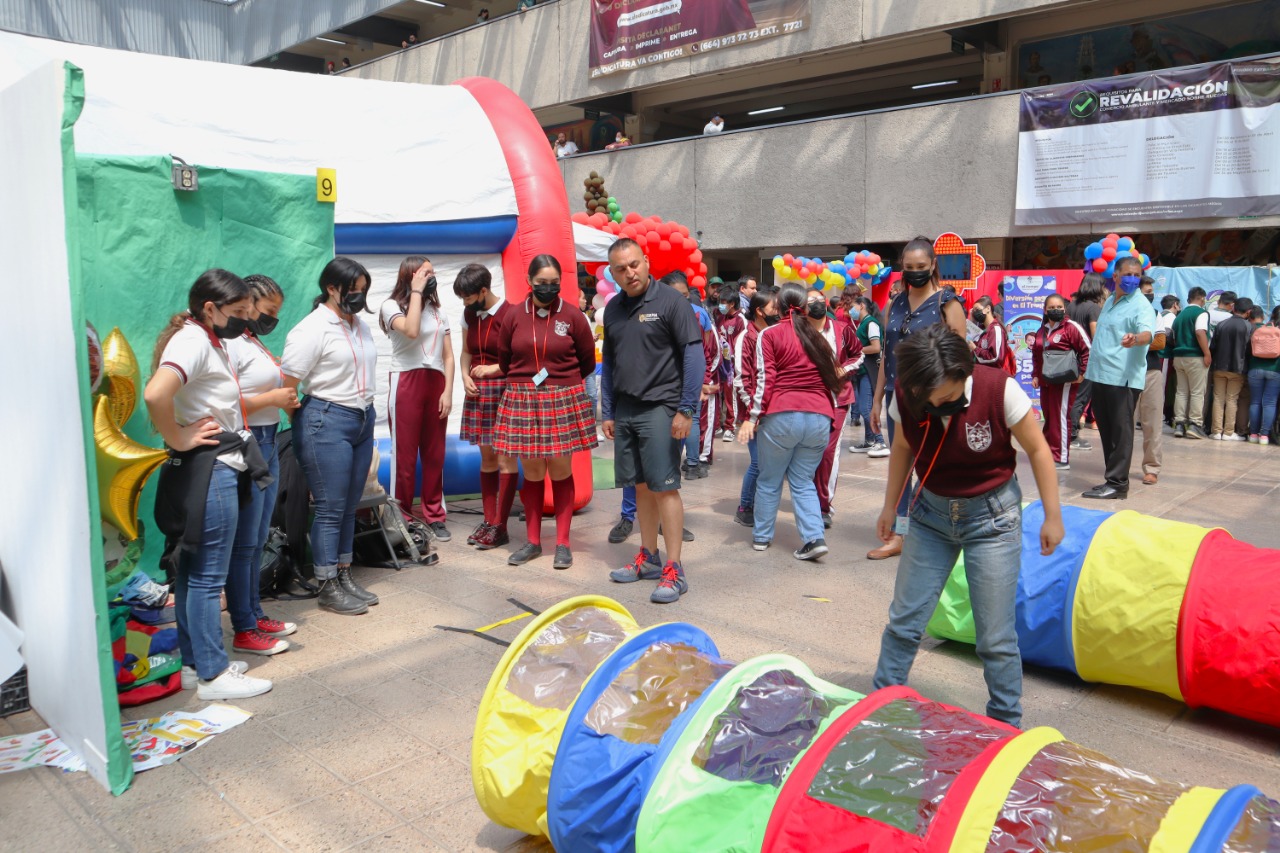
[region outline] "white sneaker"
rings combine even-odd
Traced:
[[[273,686],[271,680],[253,677],[238,671],[233,667],[229,667],[221,675],[210,681],[200,680],[197,689],[197,699],[211,701],[245,699],[263,694],[271,690]]]
[[[1260,435],[1259,440],[1259,445],[1266,446],[1270,444],[1270,440],[1269,435]]]
[[[723,434],[723,441],[727,443],[734,441],[734,434],[729,430],[725,430]]]
[[[193,666],[183,666],[181,670],[181,682],[183,690],[195,689],[198,685],[199,680],[197,672]],[[245,661],[237,660],[230,662],[230,668],[242,673],[247,672],[249,664]]]
[[[1238,434],[1233,432],[1234,433],[1224,434],[1221,440],[1227,441],[1238,442],[1247,440]]]
[[[1255,434],[1251,434],[1248,439],[1249,443],[1259,444],[1260,435]]]
[[[1223,441],[1223,433],[1215,433],[1210,436],[1211,440],[1219,441]]]
[[[877,445],[866,453],[869,458],[884,458],[890,456],[891,452],[890,448],[885,443],[877,443]]]

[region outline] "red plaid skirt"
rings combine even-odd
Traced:
[[[479,393],[478,397],[465,397],[460,430],[460,438],[474,445],[490,446],[494,445],[494,429],[499,405],[506,385],[504,378],[496,378],[475,380]]]
[[[567,456],[578,451],[591,449],[598,444],[593,408],[581,385],[569,387],[519,383],[508,386],[499,405],[495,429],[494,450],[506,456],[539,458]]]

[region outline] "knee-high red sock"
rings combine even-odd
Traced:
[[[480,481],[484,521],[495,524],[499,486],[499,471],[480,471]]]
[[[575,485],[572,476],[561,480],[552,480],[553,501],[555,516],[557,545],[570,546],[570,531],[575,499]]]
[[[498,474],[498,485],[495,515],[491,523],[500,527],[506,528],[511,513],[517,489],[518,474],[502,472]]]
[[[545,480],[530,481],[526,478],[524,485],[520,490],[521,498],[526,516],[527,537],[529,542],[536,545],[541,545],[541,525],[543,514],[543,505],[545,489]]]

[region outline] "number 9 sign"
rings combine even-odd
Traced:
[[[316,190],[318,202],[337,203],[336,170],[328,168],[318,168],[316,174]]]

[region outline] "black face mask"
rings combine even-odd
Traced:
[[[932,282],[932,270],[915,270],[911,271],[904,271],[902,274],[902,280],[911,287],[921,288]]]
[[[560,293],[560,285],[540,285],[532,286],[532,293],[535,299],[544,306],[549,306],[556,300]]]
[[[824,318],[826,315],[826,306],[823,302],[817,301],[812,301],[807,304],[807,313],[810,318],[815,320]]]
[[[987,316],[983,311],[973,311],[971,314],[972,320],[981,326],[985,321]]]
[[[1143,294],[1146,299],[1149,303],[1154,303],[1154,293],[1150,294]]]
[[[762,315],[767,326],[771,326],[775,325],[781,321],[781,315],[774,314],[776,315]]]
[[[431,274],[424,283],[423,294],[426,295],[431,295],[436,291],[438,284],[436,277]]]
[[[1064,309],[1051,309],[1046,311],[1045,312],[1045,317],[1050,321],[1056,323],[1062,322],[1065,318],[1066,313]]]
[[[923,409],[929,414],[938,417],[946,417],[955,415],[967,408],[968,401],[963,395],[955,400],[936,406],[927,402],[923,404]]]
[[[348,314],[354,314],[364,310],[366,306],[366,296],[365,292],[350,291],[342,297],[341,303],[341,307],[344,312]]]
[[[257,318],[248,321],[248,328],[256,337],[262,337],[270,334],[277,326],[279,321],[277,317],[263,313]]]
[[[249,321],[243,318],[232,316],[228,316],[225,326],[213,326],[213,331],[216,337],[227,340],[241,337],[249,327]]]

